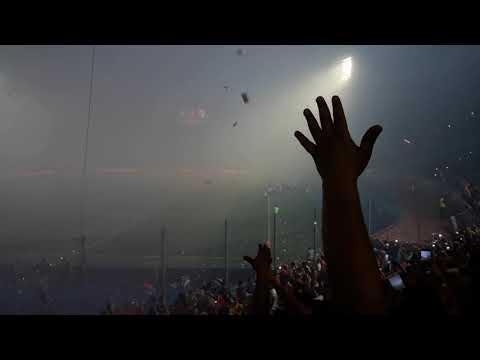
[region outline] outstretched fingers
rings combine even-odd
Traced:
[[[314,156],[315,150],[315,144],[310,141],[304,134],[299,131],[296,131],[294,135],[307,152],[311,155]]]
[[[316,102],[318,107],[319,113],[319,117],[321,125],[323,131],[326,135],[330,135],[333,131],[333,124],[331,115],[327,105],[323,97],[320,96],[316,98]]]
[[[341,136],[345,138],[347,138],[350,136],[342,104],[340,98],[337,96],[333,96],[332,101],[332,105],[334,121],[334,126],[337,133]]]
[[[244,261],[248,262],[249,264],[253,266],[253,264],[254,260],[250,257],[249,256],[245,256],[243,257]]]
[[[380,125],[375,125],[368,129],[362,138],[360,145],[360,148],[363,154],[363,160],[360,166],[361,173],[366,166],[367,166],[372,154],[375,143],[378,137],[383,130]]]
[[[382,131],[383,129],[380,125],[376,125],[369,128],[362,138],[361,142],[360,147],[370,159],[373,149],[374,145],[378,137]]]
[[[310,109],[304,109],[303,113],[307,121],[308,126],[312,136],[315,142],[318,144],[320,143],[322,135],[322,129],[321,129],[319,124]]]

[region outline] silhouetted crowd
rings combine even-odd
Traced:
[[[174,285],[179,292],[172,304],[165,306],[162,296],[150,295],[143,303],[136,301],[116,307],[108,303],[104,314],[133,314],[158,315],[249,315],[253,292],[255,288],[255,279],[252,275],[247,281],[241,281],[226,288],[224,284],[224,280],[220,278],[203,283],[199,288],[193,288],[185,284],[188,281],[180,280]],[[279,265],[278,278],[283,285],[291,287],[298,298],[307,303],[315,301],[322,301],[326,299],[327,280],[326,263],[323,257],[314,260]],[[270,292],[271,315],[280,314],[285,311],[285,304],[273,288]]]
[[[374,250],[389,296],[389,304],[391,315],[433,317],[444,316],[457,318],[476,314],[475,302],[479,300],[480,276],[480,227],[470,227],[460,231],[453,237],[433,235],[431,244],[427,246],[406,242],[374,242]],[[162,298],[152,295],[142,302],[136,300],[121,306],[115,306],[109,303],[103,313],[110,315],[201,315],[237,316],[250,314],[255,285],[255,280],[252,276],[248,281],[240,281],[226,289],[222,279],[211,280],[196,288],[179,283],[177,285],[178,294],[173,303],[166,305]],[[323,255],[314,260],[279,265],[276,277],[283,286],[289,288],[296,298],[315,313],[317,309],[327,308],[330,297],[328,285],[327,264]],[[288,311],[285,300],[271,287],[269,299],[270,314],[274,316],[287,315]]]
[[[472,222],[463,228],[446,226],[442,232],[432,234],[431,240],[423,244],[399,240],[383,241],[372,239],[372,247],[384,282],[388,300],[388,314],[392,316],[409,317],[436,317],[463,318],[478,313],[475,303],[480,300],[480,224]],[[256,284],[254,275],[246,281],[240,281],[225,288],[224,280],[220,278],[203,283],[198,287],[193,287],[187,277],[181,279],[175,284],[177,295],[173,302],[167,305],[163,298],[153,294],[142,303],[135,301],[123,306],[114,306],[109,303],[103,314],[182,315],[207,315],[236,316],[252,314],[252,304]],[[328,280],[328,265],[324,254],[317,254],[303,261],[280,264],[273,272],[275,277],[281,286],[289,290],[294,297],[314,314],[328,311],[331,298]],[[288,315],[290,311],[285,299],[271,286],[269,290],[269,314],[275,316]],[[473,219],[480,219],[480,192],[471,191],[464,194]]]

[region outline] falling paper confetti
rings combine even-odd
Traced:
[[[249,102],[249,98],[247,93],[245,92],[244,91],[241,95],[242,99],[245,104],[248,104]]]
[[[198,111],[198,116],[202,119],[204,119],[207,115],[206,111],[205,110],[200,108]]]
[[[236,126],[238,122],[236,120],[233,124],[233,127],[237,127]]]
[[[404,142],[408,144],[411,144],[411,141],[407,139],[403,139]]]

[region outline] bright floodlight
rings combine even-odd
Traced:
[[[352,58],[350,57],[343,59],[341,65],[342,71],[342,81],[346,81],[350,79],[352,71]]]

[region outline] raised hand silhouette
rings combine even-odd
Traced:
[[[261,315],[268,315],[270,311],[269,296],[269,290],[272,286],[286,303],[286,305],[292,314],[306,315],[312,312],[296,299],[292,291],[287,287],[283,287],[280,283],[278,279],[274,274],[271,267],[272,259],[270,247],[266,245],[259,244],[258,249],[258,253],[254,259],[248,256],[243,256],[244,260],[248,262],[252,266],[256,273],[256,284],[252,306],[252,314]]]
[[[385,310],[385,289],[363,217],[357,183],[358,178],[369,163],[375,143],[383,128],[378,125],[372,127],[364,134],[359,147],[355,144],[350,135],[342,104],[337,95],[332,98],[333,119],[323,96],[316,99],[319,111],[320,125],[310,110],[306,109],[304,113],[314,142],[309,141],[306,136],[299,131],[295,132],[295,136],[307,152],[313,157],[318,171],[323,180],[322,236],[325,253],[329,267],[329,278],[331,286],[333,304],[341,311],[365,314],[382,315]]]
[[[303,113],[307,121],[314,143],[309,140],[304,134],[299,131],[295,131],[295,136],[308,153],[313,157],[318,171],[324,181],[343,181],[354,182],[365,169],[371,157],[374,145],[379,135],[382,131],[382,127],[378,125],[373,126],[366,132],[361,141],[360,146],[357,146],[350,136],[342,104],[338,96],[334,96],[332,100],[333,120],[327,105],[323,97],[318,97],[316,100],[319,111],[320,126],[310,109],[305,109]]]
[[[271,267],[272,260],[270,248],[266,245],[259,244],[258,249],[258,253],[254,259],[248,256],[244,256],[244,260],[250,263],[256,273],[256,282],[250,314],[259,315],[267,315],[270,313],[269,298],[269,290],[274,277]]]
[[[258,244],[258,251],[256,256],[253,260],[250,256],[244,256],[243,259],[249,263],[253,268],[256,272],[257,276],[269,281],[272,280],[273,276],[271,268],[272,260],[271,252],[270,248],[266,245]]]

